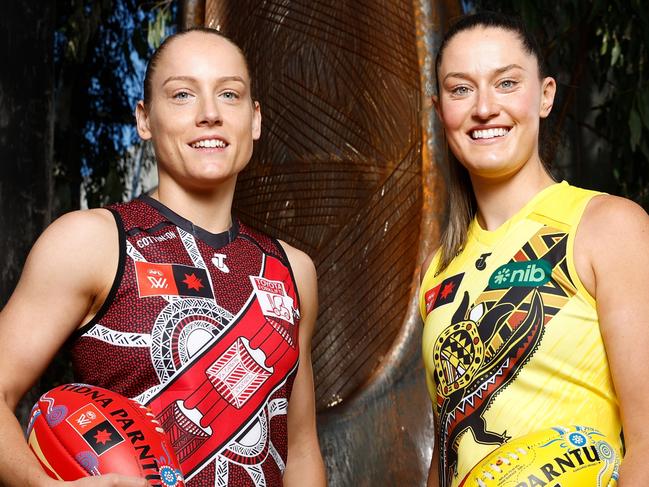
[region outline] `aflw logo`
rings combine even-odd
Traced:
[[[150,282],[152,290],[153,289],[164,289],[168,288],[167,278],[162,278],[150,276],[147,276],[148,281]]]
[[[88,413],[82,413],[78,418],[76,421],[80,426],[84,427],[89,425],[96,419],[96,415],[91,411],[86,412]]]
[[[176,296],[214,298],[210,283],[210,279],[206,269],[181,264],[153,263],[141,261],[134,261],[137,280],[138,292],[140,297],[166,296]]]
[[[537,287],[546,283],[550,280],[552,272],[552,268],[549,262],[542,259],[537,260],[520,262],[511,262],[501,266],[490,276],[489,283],[490,288],[495,289],[501,289],[524,286]]]
[[[164,273],[159,270],[155,269],[149,269],[147,272],[147,279],[151,285],[151,289],[164,289],[168,288],[168,284],[166,276],[164,278]]]

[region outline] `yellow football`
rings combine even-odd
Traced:
[[[459,485],[463,487],[615,487],[617,483],[619,467],[621,460],[620,454],[604,434],[593,428],[582,426],[561,427],[557,426],[529,434],[509,441],[488,455],[471,470]]]

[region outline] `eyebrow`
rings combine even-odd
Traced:
[[[170,82],[175,81],[184,81],[197,82],[196,78],[189,76],[170,76],[163,82],[163,86]],[[218,78],[217,82],[221,83],[231,81],[241,82],[239,83],[245,84],[245,80],[240,76],[234,75],[232,76],[225,76]]]
[[[498,75],[513,69],[520,69],[524,71],[524,68],[517,64],[510,64],[500,68],[495,69],[493,72],[494,75]],[[444,81],[449,78],[452,77],[465,79],[469,79],[470,77],[469,75],[461,72],[450,72],[444,77]]]

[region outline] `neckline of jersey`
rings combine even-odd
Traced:
[[[566,180],[553,184],[540,191],[533,197],[516,213],[496,229],[491,231],[483,229],[477,220],[477,214],[473,219],[468,230],[468,236],[486,245],[492,245],[505,236],[512,227],[529,215],[531,208],[538,204],[539,201],[549,197],[561,188],[568,185]]]
[[[189,220],[179,215],[159,201],[146,194],[142,194],[137,198],[139,199],[159,212],[171,223],[191,234],[216,249],[222,248],[235,240],[239,233],[239,221],[233,213],[231,216],[232,224],[228,230],[218,233],[212,233],[194,224]]]

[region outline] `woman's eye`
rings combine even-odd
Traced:
[[[182,91],[175,93],[173,96],[174,99],[183,100],[189,99],[190,95],[188,92],[185,91]]]
[[[457,96],[463,96],[469,93],[469,88],[466,86],[459,86],[452,89],[451,90],[451,94]]]
[[[228,100],[235,100],[239,98],[239,94],[233,91],[226,91],[222,93],[222,96]]]
[[[500,87],[504,89],[510,89],[515,87],[517,83],[515,81],[511,80],[504,80],[500,82]]]

